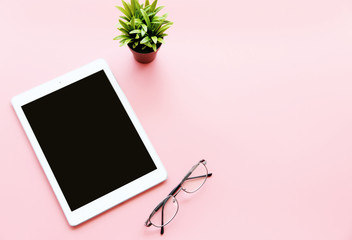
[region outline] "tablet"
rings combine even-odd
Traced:
[[[105,61],[100,59],[96,61],[12,98],[12,104],[30,142],[70,225],[75,226],[167,179],[167,173],[158,156],[126,98]]]

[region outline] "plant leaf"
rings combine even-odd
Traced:
[[[164,44],[165,43],[163,39],[164,38],[157,38],[157,40],[159,43],[163,43]]]
[[[133,40],[130,38],[128,39],[126,39],[124,43],[126,45]]]
[[[154,16],[152,19],[152,21],[159,21],[163,19],[159,16]]]
[[[159,7],[154,10],[155,15],[156,14],[165,7],[163,6],[161,6]]]
[[[159,11],[163,8],[165,7],[163,6],[156,8],[154,11],[149,13],[148,15],[150,18],[150,19],[154,18]]]
[[[132,29],[135,29],[135,17],[133,16],[131,20],[131,25]]]
[[[157,35],[161,34],[169,28],[170,28],[173,23],[172,24],[171,22],[167,24],[162,26],[163,27],[160,27],[156,34]]]
[[[125,35],[124,35],[120,35],[116,37],[112,40],[116,40],[125,39],[129,37]]]
[[[122,28],[118,28],[118,30],[119,30],[123,33],[127,35],[129,35],[129,33],[126,29]]]
[[[131,11],[131,10],[128,4],[123,0],[122,1],[125,11],[126,9],[126,13],[127,11],[131,17],[135,14],[132,12]]]
[[[116,6],[116,8],[118,8],[125,16],[126,14],[126,16],[130,21],[131,16],[126,10],[119,6]]]
[[[145,28],[141,29],[141,36],[144,37],[144,36],[146,33],[147,32],[143,29]]]
[[[130,30],[129,34],[136,34],[141,33],[141,30],[140,29],[136,29],[131,31]]]
[[[155,45],[157,42],[157,37],[156,36],[152,36],[151,38]]]
[[[120,43],[120,47],[123,46],[127,45],[132,39],[128,38],[128,39],[121,40]]]
[[[143,38],[140,42],[141,44],[145,44],[146,46],[146,43],[150,42],[151,39],[147,36]]]
[[[148,28],[151,28],[150,21],[149,17],[148,16],[144,10],[142,9],[140,9],[140,13],[141,12],[146,23]]]
[[[139,4],[139,2],[140,1],[136,0],[136,4],[137,2],[136,6],[138,6],[138,10],[142,8],[143,8],[143,4]]]
[[[128,21],[130,20],[125,16],[121,16],[119,17],[125,20]]]
[[[156,44],[152,44],[152,47],[154,51],[155,53],[157,49]]]
[[[124,28],[128,31],[130,31],[131,30],[129,26],[128,27],[127,23],[121,20],[119,20],[119,21],[123,28]]]
[[[145,32],[147,32],[148,31],[148,27],[144,24],[142,24],[142,27]]]
[[[142,23],[142,22],[139,18],[135,18],[135,24],[137,25],[141,25]]]
[[[151,12],[149,11],[151,6],[146,6],[144,9],[145,12],[147,13]]]
[[[145,6],[146,6],[150,5],[149,0],[145,0]]]
[[[156,23],[151,23],[153,24],[152,27],[152,32],[155,33],[156,33],[157,29],[158,31],[162,24],[162,22],[154,22]]]
[[[150,9],[153,13],[155,9],[157,4],[157,0],[153,0],[155,1],[151,4],[151,7]]]
[[[141,7],[141,5],[140,5],[138,0],[130,0],[135,2],[135,12],[139,12],[138,11]]]
[[[136,11],[135,10],[135,0],[131,0],[131,11],[134,15]]]

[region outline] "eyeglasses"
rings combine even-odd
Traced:
[[[182,180],[168,195],[167,197],[156,206],[145,223],[145,226],[150,227],[152,225],[161,229],[160,235],[164,233],[164,227],[172,221],[178,212],[179,206],[178,202],[176,198],[177,194],[182,190],[187,193],[193,193],[200,189],[203,185],[208,177],[212,176],[212,173],[208,173],[205,160],[201,160],[195,165],[194,165]]]

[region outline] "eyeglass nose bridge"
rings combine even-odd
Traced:
[[[173,197],[176,197],[178,193],[182,190],[184,191],[183,186],[182,188],[182,184],[181,184],[178,190],[177,190],[175,194],[173,194]]]
[[[181,190],[187,193],[188,193],[187,190],[183,187],[183,183],[188,179],[185,179],[172,191],[171,192],[169,195],[170,196],[172,196],[176,198],[176,197]]]

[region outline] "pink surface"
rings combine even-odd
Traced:
[[[46,1],[3,0],[0,9],[1,42],[0,47],[0,239],[145,239],[160,238],[158,228],[145,228],[143,224],[152,209],[178,182],[192,164],[202,158],[207,159],[209,170],[215,174],[198,193],[188,196],[184,193],[178,195],[180,210],[174,221],[166,227],[164,239],[313,240],[352,240],[352,6],[351,0],[243,1],[183,1],[160,0],[171,20],[175,22],[155,61],[147,66],[136,63],[128,49],[118,47],[118,43],[111,39],[118,34],[114,27],[117,22],[118,12],[114,7],[119,1],[78,0]],[[146,192],[76,228],[69,226],[18,120],[10,104],[11,97],[98,58],[106,59],[160,156],[169,174],[169,179],[164,183]]]

